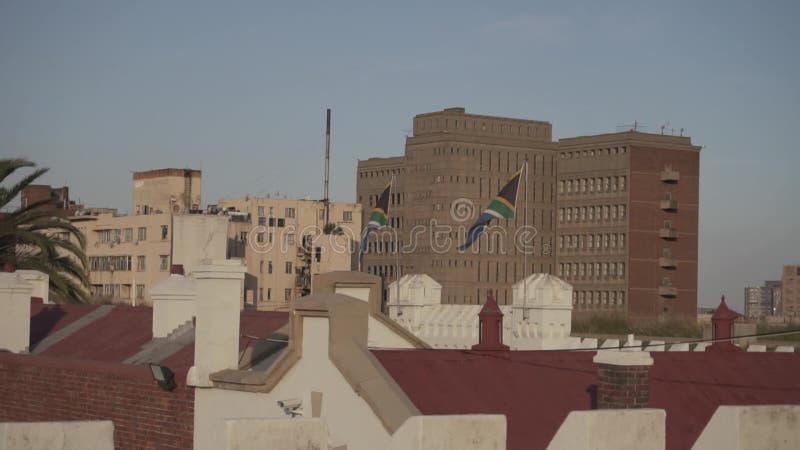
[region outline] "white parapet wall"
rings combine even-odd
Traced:
[[[27,352],[30,338],[30,322],[31,294],[34,287],[18,273],[12,273],[0,272],[0,320],[0,350],[6,350],[16,353]]]
[[[0,423],[0,449],[29,450],[114,450],[114,424],[110,421],[64,421],[62,422],[18,422]]]
[[[569,413],[546,449],[551,450],[664,450],[666,445],[665,436],[665,427],[666,411],[659,409],[626,409],[610,410],[575,411]]]
[[[506,450],[506,419],[504,415],[442,415],[440,416],[415,416],[408,419],[394,434],[387,450]]]
[[[153,306],[152,332],[154,338],[161,338],[165,337],[178,327],[193,319],[196,309],[195,305],[197,293],[197,282],[191,278],[178,274],[171,274],[168,278],[158,283],[151,291]]]
[[[45,304],[49,303],[49,277],[47,274],[34,270],[17,270],[15,273],[19,274],[24,280],[32,285],[31,297],[41,298]]]
[[[719,449],[734,450],[754,450],[758,449],[781,450],[795,450],[800,448],[800,405],[771,405],[767,406],[721,406],[716,410],[693,446],[692,450],[715,450]]]
[[[281,418],[273,419],[262,418],[258,419],[234,419],[226,420],[227,444],[227,450],[260,450],[271,449],[294,450],[324,450],[328,448],[328,431],[326,423],[322,420],[317,418]]]

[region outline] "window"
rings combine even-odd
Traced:
[[[138,230],[138,241],[145,241],[147,236],[147,228],[145,227],[139,227]]]
[[[272,274],[273,272],[273,266],[272,261],[268,261],[268,274]]]
[[[169,268],[169,256],[167,255],[161,255],[160,258],[160,270],[163,271],[167,271]]]
[[[271,300],[271,288],[267,288],[267,300]]]
[[[136,287],[135,297],[138,299],[142,299],[144,298],[144,294],[145,286],[144,284],[137,284]]]
[[[320,261],[321,263],[322,248],[320,247],[316,247],[315,250],[315,261],[319,263]]]
[[[123,241],[126,242],[131,242],[133,239],[133,228],[125,228],[123,234]]]
[[[290,233],[285,235],[285,241],[287,246],[293,246],[295,243],[295,235],[292,233]]]
[[[260,261],[259,266],[259,273],[263,273],[264,269],[264,261]]]
[[[263,300],[263,288],[259,288],[258,297],[257,301],[260,302],[264,301]]]
[[[89,257],[89,261],[90,271],[128,271],[132,270],[132,257],[124,255],[122,256],[107,256]]]
[[[343,211],[343,222],[352,222],[352,211]]]
[[[285,301],[287,301],[287,302],[291,300],[292,290],[293,289],[288,288],[286,289],[285,290]]]
[[[257,210],[258,214],[259,219],[260,218],[265,216],[265,207],[263,206],[258,206]]]
[[[292,272],[292,262],[286,262],[285,265],[285,273],[287,274],[291,274]]]
[[[280,227],[284,227],[285,225],[285,219],[283,218],[278,218],[277,221],[277,226]]]
[[[258,217],[258,225],[263,226],[265,226],[267,222],[267,218],[265,217]]]
[[[263,232],[259,232],[258,234],[257,232],[257,241],[258,243],[262,243],[264,242],[264,238],[265,234]]]
[[[284,214],[286,218],[295,218],[295,208],[292,208],[289,207],[285,208],[285,214]],[[278,225],[281,226],[283,225]]]
[[[168,236],[168,226],[166,225],[162,225],[161,228],[161,236],[162,240],[166,240]]]
[[[138,256],[137,259],[137,270],[140,271],[144,271],[146,268],[146,257],[144,256]]]

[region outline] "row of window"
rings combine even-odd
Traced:
[[[293,274],[293,262],[285,262],[285,274]],[[273,274],[273,265],[272,261],[267,261],[267,266],[266,264],[268,274]],[[259,268],[259,272],[263,274],[265,266],[265,261],[260,261]],[[317,249],[320,250],[319,246]]]
[[[627,147],[613,147],[584,150],[580,150],[565,152],[560,153],[560,159],[574,159],[605,156],[613,156],[625,154],[628,152]]]
[[[563,180],[559,180],[559,194],[573,194],[596,193],[623,192],[627,189],[627,183],[626,176],[612,176],[608,177],[596,177],[575,179]]]
[[[96,230],[98,243],[108,243],[133,242],[133,227],[128,228],[106,229],[100,230]],[[147,240],[147,227],[137,227],[137,242]],[[168,225],[161,225],[161,239],[165,241],[168,237]]]
[[[92,295],[96,297],[123,298],[130,298],[130,285],[112,284],[98,284],[96,285],[92,285],[90,290]],[[135,299],[143,299],[145,292],[145,284],[135,284]]]
[[[289,302],[292,298],[292,288],[288,288],[284,290],[284,301]],[[258,298],[257,300],[259,303],[265,301],[264,292],[264,288],[259,288]],[[272,288],[266,288],[266,301],[272,301]]]
[[[549,134],[547,126],[538,126],[522,125],[500,121],[489,121],[488,123],[484,120],[479,121],[474,119],[438,118],[431,118],[427,119],[415,119],[415,130],[423,131],[426,130],[446,130],[451,129],[478,130],[485,133],[491,133],[512,136],[541,137],[547,138]]]
[[[286,207],[284,210],[284,218],[295,218],[296,214],[296,209],[293,207]],[[257,209],[258,217],[261,218],[266,217],[265,213],[266,211],[265,206],[258,206]],[[273,213],[273,207],[269,207],[270,217],[271,217]]]
[[[624,279],[625,275],[625,262],[599,262],[593,263],[559,263],[557,275],[566,279],[573,279],[577,278],[592,279],[609,278]]]
[[[621,249],[625,248],[625,233],[596,233],[594,234],[573,234],[558,237],[558,250],[568,249],[579,250],[585,250],[613,248],[617,248]]]
[[[133,270],[132,261],[132,256],[128,255],[123,255],[119,256],[95,256],[89,257],[89,265],[90,271],[129,271]],[[146,271],[146,257],[140,254],[137,258],[136,271]],[[169,255],[160,255],[160,270],[165,271],[169,270]]]
[[[374,177],[383,178],[387,178],[393,175],[398,175],[405,172],[405,168],[399,168],[395,169],[387,169],[367,171],[363,171],[359,172],[359,178],[376,178]]]
[[[573,305],[582,306],[621,307],[625,304],[625,291],[580,291],[573,291]]]
[[[621,221],[625,220],[627,211],[626,205],[597,205],[593,206],[588,206],[559,208],[558,215],[558,223],[573,223],[610,221]]]

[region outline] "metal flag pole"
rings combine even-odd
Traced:
[[[395,271],[396,293],[397,295],[396,300],[399,304],[400,298],[400,275],[399,252],[398,231],[396,227],[393,227],[394,242],[395,264]],[[395,184],[396,182],[396,178],[394,174],[392,174],[390,192],[390,199],[394,199],[393,195],[395,194],[396,188]],[[399,201],[393,206],[397,207],[399,202]]]
[[[523,226],[525,231],[524,230],[523,237],[527,232],[528,204],[528,158],[526,155],[524,164],[525,180],[525,189],[524,218]],[[523,244],[524,261],[523,276],[522,280],[523,282],[523,302],[522,300],[523,307],[527,302],[527,281],[528,272],[527,265],[528,253],[527,244]],[[523,319],[526,319],[527,308],[523,308]]]

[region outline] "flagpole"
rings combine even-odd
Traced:
[[[524,164],[525,178],[525,192],[524,217],[524,222],[523,226],[525,230],[523,236],[527,233],[528,203],[528,157],[526,156]],[[523,245],[524,260],[523,277],[523,306],[526,304],[528,299],[527,294],[527,258],[528,254],[527,245]],[[527,319],[525,312],[527,312],[527,308],[523,308],[523,319]]]
[[[400,276],[399,253],[398,231],[396,227],[393,227],[394,233],[395,270],[396,292],[397,296],[396,300],[399,305],[400,299],[400,282],[399,284]],[[394,198],[391,196],[395,193],[396,189],[395,182],[396,184],[396,179],[394,174],[392,174],[391,185],[390,193],[391,192],[390,198]],[[399,206],[399,201],[394,205],[395,207]]]

